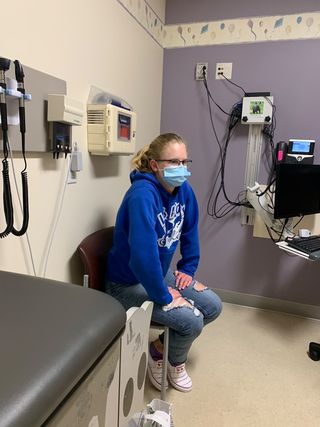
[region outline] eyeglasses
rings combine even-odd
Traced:
[[[190,165],[192,162],[192,160],[190,159],[178,160],[180,159],[154,159],[155,161],[160,162],[166,162],[170,164],[170,165],[177,166],[177,167],[181,165],[186,166]]]

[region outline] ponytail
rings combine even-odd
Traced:
[[[160,135],[156,138],[148,145],[147,145],[137,152],[131,161],[133,168],[141,172],[152,172],[149,162],[152,158],[156,160],[161,158],[162,153],[165,147],[169,144],[175,142],[185,144],[184,140],[178,135],[174,133],[167,133]]]
[[[144,147],[136,153],[131,162],[134,169],[136,169],[140,171],[141,172],[151,172],[151,169],[149,165],[149,158],[148,154],[150,146],[150,144]]]

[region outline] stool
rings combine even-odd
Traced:
[[[159,323],[152,321],[151,320],[150,328],[163,330],[164,334],[163,349],[163,360],[162,369],[161,390],[161,400],[165,401],[166,399],[166,383],[168,367],[168,361],[169,339],[169,327]]]

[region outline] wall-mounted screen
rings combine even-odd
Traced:
[[[283,163],[278,165],[276,171],[275,197],[274,204],[274,218],[277,219],[294,217],[320,213],[320,165],[302,164],[287,164]]]

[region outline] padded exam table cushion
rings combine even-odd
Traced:
[[[0,271],[0,427],[40,426],[51,414],[94,364],[122,334],[126,320],[126,314],[121,304],[107,294],[78,286],[47,279]]]

